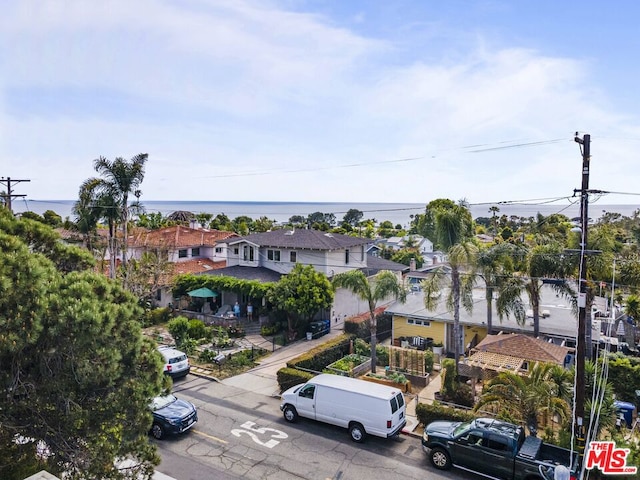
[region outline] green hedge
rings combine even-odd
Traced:
[[[434,421],[440,420],[461,421],[468,421],[477,418],[475,414],[471,412],[445,406],[437,402],[431,404],[419,403],[416,407],[416,415],[419,422],[425,426]]]
[[[287,367],[292,368],[299,368],[319,372],[323,371],[326,366],[340,359],[344,356],[350,353],[350,347],[351,341],[355,338],[351,335],[343,334],[320,345],[287,362]]]
[[[281,392],[286,390],[294,386],[299,384],[304,383],[314,377],[314,375],[310,373],[300,370],[292,368],[285,368],[280,369],[277,373],[277,380],[280,387]]]

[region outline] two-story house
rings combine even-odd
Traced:
[[[396,272],[400,280],[403,270],[409,270],[406,266],[371,256],[366,253],[369,239],[315,230],[299,229],[283,229],[253,234],[244,237],[225,240],[227,256],[225,269],[205,273],[233,276],[237,278],[267,281],[275,281],[292,270],[296,264],[311,265],[318,271],[330,278],[339,273],[357,269],[362,270],[367,276],[372,275],[383,269]],[[334,300],[333,309],[325,314],[335,320],[343,321],[346,317],[367,311],[368,306],[348,292],[338,291]],[[250,299],[236,298],[234,292],[223,292],[222,302],[231,305],[237,300],[243,307]]]
[[[154,252],[161,258],[173,264],[173,272],[164,279],[164,283],[158,291],[155,299],[158,306],[165,306],[174,301],[170,291],[172,278],[179,274],[192,273],[196,274],[218,270],[226,266],[227,246],[226,241],[240,237],[232,232],[192,228],[183,226],[172,226],[154,230],[136,229],[129,238],[128,258],[135,259],[140,259],[145,252]]]

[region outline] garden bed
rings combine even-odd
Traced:
[[[350,354],[335,362],[334,362],[327,366],[325,370],[329,373],[352,377],[357,377],[369,370],[371,359],[365,356],[356,354]]]
[[[397,380],[399,379],[392,378],[382,375],[368,373],[363,376],[360,379],[397,388],[406,393],[411,393],[412,391],[411,383],[408,379],[404,382]]]

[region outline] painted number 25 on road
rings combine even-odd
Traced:
[[[279,430],[265,427],[256,427],[256,423],[248,421],[241,425],[241,428],[231,430],[231,432],[234,436],[239,437],[243,434],[245,434],[251,437],[255,443],[264,446],[268,448],[272,448],[279,444],[279,440],[288,438],[287,434]],[[258,435],[264,436],[267,435],[271,438],[266,441],[261,440]]]

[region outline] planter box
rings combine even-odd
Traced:
[[[411,393],[411,383],[409,380],[406,384],[398,383],[388,379],[378,378],[370,376],[368,374],[359,378],[362,380],[368,381],[393,387],[400,389],[403,393]]]
[[[424,376],[414,375],[407,373],[403,373],[407,379],[411,382],[412,387],[414,386],[418,388],[422,388],[426,387],[429,383],[429,376]]]
[[[326,370],[330,371],[331,373],[354,378],[358,377],[369,370],[371,362],[370,358],[364,357],[368,359],[351,369],[350,371],[347,371],[335,368],[331,364],[326,367]]]

